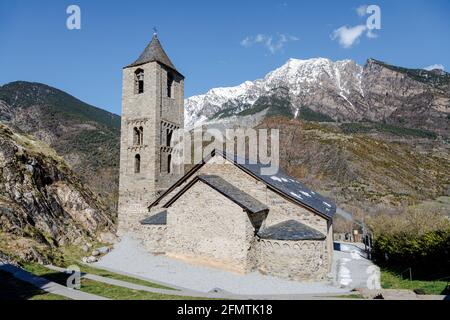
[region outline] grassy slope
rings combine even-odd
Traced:
[[[341,207],[358,208],[365,212],[369,212],[379,208],[411,205],[443,196],[447,192],[450,181],[450,160],[447,149],[442,147],[442,142],[427,140],[423,142],[424,148],[400,141],[396,141],[367,134],[346,133],[335,124],[328,125],[310,122],[304,122],[278,117],[265,120],[259,127],[280,129],[280,153],[281,167],[316,190],[334,199]]]
[[[155,288],[174,290],[173,288],[168,287],[147,281],[114,273],[109,271],[97,268],[84,264],[80,262],[82,258],[87,254],[77,246],[68,246],[61,248],[61,255],[58,264],[58,266],[66,268],[71,265],[75,265],[79,267],[81,272],[86,273],[92,274],[123,281]],[[92,247],[100,247],[104,246],[104,244],[98,243]],[[26,265],[33,266],[33,264],[23,264]]]
[[[193,297],[169,295],[136,290],[121,287],[102,283],[88,279],[81,279],[81,291],[116,300],[179,300],[198,299]],[[53,271],[43,266],[36,264],[25,264],[24,269],[32,273],[65,286],[68,276],[69,275]],[[161,287],[161,286],[147,282],[141,282],[138,284],[154,287]],[[120,275],[114,275],[114,278],[126,281],[128,281],[132,278],[128,277],[124,278]],[[103,274],[107,271],[102,271],[97,268],[97,273]],[[107,272],[110,275],[112,273]]]
[[[390,271],[382,270],[381,275],[381,283],[383,288],[388,289],[401,289],[414,290],[419,289],[426,294],[436,294],[434,295],[450,294],[445,291],[449,283],[448,281],[427,281],[413,280],[405,279],[398,275]],[[406,277],[409,275],[405,272],[404,277]]]
[[[106,111],[83,102],[64,92],[55,88],[39,83],[33,83],[21,81],[16,81],[0,87],[0,98],[9,104],[14,107],[19,107],[27,108],[41,103],[52,107],[55,111],[73,119],[77,119],[82,122],[89,121],[94,121],[111,128],[120,129],[120,117]],[[17,96],[17,92],[20,92],[20,97]]]

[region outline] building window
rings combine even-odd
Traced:
[[[167,97],[171,98],[173,94],[173,85],[174,79],[172,74],[170,73],[168,73],[167,76]]]
[[[140,133],[138,128],[134,127],[133,130],[133,145],[140,145]]]
[[[173,130],[169,129],[166,129],[166,146],[170,147],[171,146],[171,142],[173,133]]]
[[[142,125],[139,129],[139,133],[140,139],[139,138],[140,145],[143,145],[144,144],[143,137],[143,129]]]
[[[135,92],[136,94],[140,94],[144,92],[144,70],[140,69],[137,69],[135,72]]]
[[[142,126],[138,128],[136,127],[133,128],[133,145],[138,146],[144,145],[143,144],[143,128]]]
[[[141,158],[139,154],[138,153],[135,157],[135,166],[134,170],[136,174],[140,173],[141,162]]]
[[[169,154],[167,160],[168,158],[167,163],[167,173],[171,173],[172,160],[172,156],[173,155]]]

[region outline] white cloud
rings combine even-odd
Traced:
[[[357,8],[356,7],[356,12],[359,17],[362,17],[366,15],[367,13],[367,11],[368,5],[362,5]]]
[[[347,25],[341,27],[333,31],[331,35],[331,40],[338,40],[340,45],[345,48],[351,48],[353,45],[358,43],[360,39],[364,34],[369,39],[373,39],[378,38],[378,34],[377,34],[372,26],[367,23],[365,24],[360,24],[352,27],[348,27]],[[356,14],[361,18],[364,18],[368,14],[367,10],[374,6],[370,6],[363,4],[365,5],[361,5],[355,9]],[[379,27],[375,29],[380,29]]]
[[[422,68],[425,70],[430,71],[436,69],[440,70],[445,71],[445,67],[441,64],[435,64]]]
[[[358,26],[351,27],[343,26],[333,31],[332,35],[331,36],[332,40],[338,39],[340,45],[345,48],[350,48],[354,44],[358,42],[360,38],[367,29],[366,25],[356,25]]]
[[[283,49],[286,43],[300,40],[296,37],[291,35],[285,34],[278,34],[275,38],[271,35],[258,34],[255,36],[248,36],[241,41],[240,44],[245,47],[251,47],[257,44],[261,44],[273,54]]]
[[[366,36],[370,39],[374,39],[378,37],[378,35],[371,30],[369,29],[366,34]]]

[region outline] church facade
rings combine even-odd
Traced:
[[[139,239],[150,253],[162,254],[189,262],[241,273],[256,271],[266,274],[294,280],[323,280],[330,271],[333,251],[332,232],[332,219],[337,207],[333,203],[306,187],[300,182],[281,171],[271,176],[261,175],[261,165],[240,163],[235,157],[220,150],[215,150],[186,173],[182,165],[175,165],[171,160],[173,151],[171,141],[172,131],[183,127],[183,92],[184,78],[175,68],[155,35],[151,42],[136,62],[123,69],[122,131],[121,144],[119,206],[119,235],[130,234]]]

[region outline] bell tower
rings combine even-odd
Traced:
[[[119,204],[119,232],[132,230],[135,225],[148,214],[148,206],[153,200],[181,177],[184,173],[184,167],[172,161],[173,149],[172,137],[175,130],[184,128],[184,76],[179,73],[163,49],[155,31],[150,43],[135,62],[123,68],[120,159]]]

